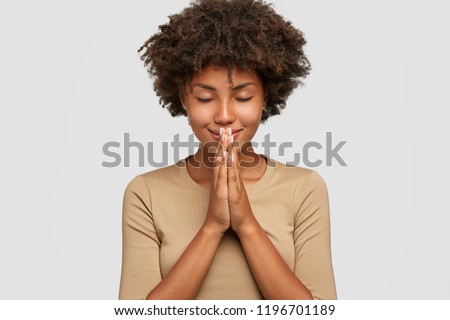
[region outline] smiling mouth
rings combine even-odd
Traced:
[[[209,129],[208,130],[211,134],[215,140],[219,141],[220,137],[220,132],[218,131],[213,131]],[[232,133],[233,138],[235,141],[237,137],[242,130],[243,129],[238,129],[240,130],[233,130]]]

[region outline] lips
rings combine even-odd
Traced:
[[[219,141],[220,137],[220,131],[216,131],[208,129],[211,133],[212,137],[216,140]],[[242,129],[238,129],[240,130],[232,130],[232,135],[234,140],[236,141],[236,139]]]
[[[220,135],[220,131],[216,131],[208,129],[210,132],[216,135]],[[232,134],[234,134],[239,132],[243,129],[238,129],[240,130],[232,130]]]

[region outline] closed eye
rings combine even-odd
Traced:
[[[202,103],[206,103],[211,101],[213,100],[212,98],[206,99],[197,97],[197,100]]]
[[[240,98],[236,97],[235,99],[240,102],[245,102],[250,100],[254,97],[250,96],[252,97],[244,98]]]

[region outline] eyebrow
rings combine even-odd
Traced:
[[[217,89],[209,85],[201,83],[194,83],[193,82],[192,87],[199,87],[204,89],[213,91],[217,91]],[[252,82],[246,82],[234,87],[230,90],[235,91],[236,91],[251,85],[255,85],[256,87],[256,83]]]

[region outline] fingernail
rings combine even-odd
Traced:
[[[232,135],[232,129],[230,128],[228,128],[228,135]]]
[[[231,136],[230,139],[230,140],[231,145],[234,141],[234,136]]]
[[[220,128],[219,132],[221,136],[223,133],[224,129],[222,128]]]
[[[224,141],[225,137],[225,135],[222,135],[222,141]]]

